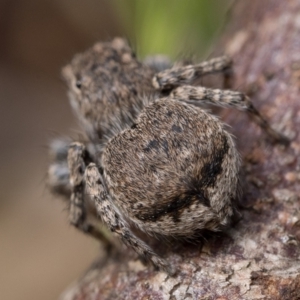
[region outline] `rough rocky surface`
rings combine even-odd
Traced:
[[[222,49],[234,59],[234,88],[248,93],[256,106],[275,128],[287,135],[291,140],[290,146],[272,145],[258,127],[243,114],[232,110],[222,111],[222,119],[231,126],[230,130],[236,136],[237,146],[242,156],[243,162],[242,180],[244,193],[239,204],[242,217],[234,226],[223,233],[206,235],[204,239],[192,245],[187,243],[155,241],[151,245],[180,270],[178,276],[170,277],[165,273],[156,271],[151,267],[144,266],[135,256],[126,250],[121,258],[111,257],[94,265],[61,296],[62,300],[113,299],[231,299],[300,299],[300,201],[299,197],[300,185],[300,103],[299,99],[300,77],[300,1],[296,0],[283,1],[278,0],[238,1],[231,11],[231,22],[220,44]]]

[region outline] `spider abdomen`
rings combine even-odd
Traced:
[[[162,98],[155,101],[143,109],[132,128],[123,131],[108,142],[103,153],[102,164],[107,187],[114,203],[119,207],[124,214],[145,231],[159,234],[177,236],[191,236],[200,229],[218,230],[221,225],[226,225],[232,213],[233,201],[237,195],[238,182],[239,158],[231,137],[223,128],[222,123],[216,118],[199,108],[167,98]]]

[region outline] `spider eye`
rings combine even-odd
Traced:
[[[81,80],[77,80],[76,83],[76,87],[79,89],[81,89],[82,85],[82,81]]]

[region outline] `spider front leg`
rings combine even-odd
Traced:
[[[71,190],[69,175],[69,170],[67,162],[68,151],[70,142],[69,139],[57,139],[52,141],[50,145],[50,151],[51,163],[48,169],[47,176],[47,185],[51,192],[64,197],[62,198],[70,200]]]
[[[289,142],[288,138],[279,133],[273,129],[271,127],[267,121],[262,117],[258,110],[254,107],[249,98],[245,94],[238,92],[228,90],[212,89],[207,88],[203,87],[197,87],[191,86],[185,85],[187,86],[182,86],[175,89],[171,92],[170,97],[180,101],[193,102],[194,104],[198,101],[205,103],[223,107],[232,107],[237,109],[243,111],[247,112],[252,119],[269,135],[273,142],[278,142],[284,144],[288,144]]]
[[[181,67],[174,67],[163,71],[157,74],[153,78],[152,83],[155,88],[159,90],[170,90],[178,86],[189,83],[198,78],[205,75],[218,72],[223,72],[230,69],[232,62],[227,56],[223,56],[216,58],[194,65],[189,65]]]
[[[70,202],[69,220],[71,224],[77,228],[85,233],[90,235],[101,241],[104,245],[107,250],[110,250],[114,245],[113,241],[108,238],[104,233],[88,220],[88,215],[87,215],[85,199],[84,194],[84,172],[86,167],[86,163],[90,163],[90,157],[88,152],[83,144],[76,142],[70,145],[68,152],[68,166],[70,174],[71,195]]]
[[[98,170],[97,166],[93,163],[90,163],[86,169],[85,173],[86,191],[94,202],[97,210],[103,221],[108,226],[111,231],[118,235],[127,246],[133,248],[135,252],[151,261],[155,266],[167,272],[172,275],[176,273],[174,267],[170,266],[165,260],[160,257],[148,246],[140,239],[134,235],[130,229],[129,225],[127,223],[119,212],[114,205],[109,195],[105,186],[104,181]]]

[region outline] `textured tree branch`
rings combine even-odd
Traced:
[[[279,0],[238,1],[232,10],[231,23],[220,44],[227,54],[234,58],[234,88],[247,92],[252,98],[254,103],[275,128],[289,136],[292,141],[289,147],[271,145],[258,127],[247,119],[244,114],[224,110],[222,119],[232,126],[231,130],[237,139],[237,146],[242,155],[243,163],[243,188],[244,192],[240,205],[243,218],[232,228],[223,233],[211,235],[200,244],[193,245],[176,242],[168,243],[153,241],[152,246],[180,270],[178,276],[170,277],[165,273],[156,271],[151,267],[146,267],[135,257],[130,255],[117,259],[113,257],[92,266],[85,275],[62,295],[62,300],[99,299],[300,299],[300,211],[299,207],[300,175],[300,134],[300,103],[298,99],[300,84],[300,1],[296,0],[283,1]]]

